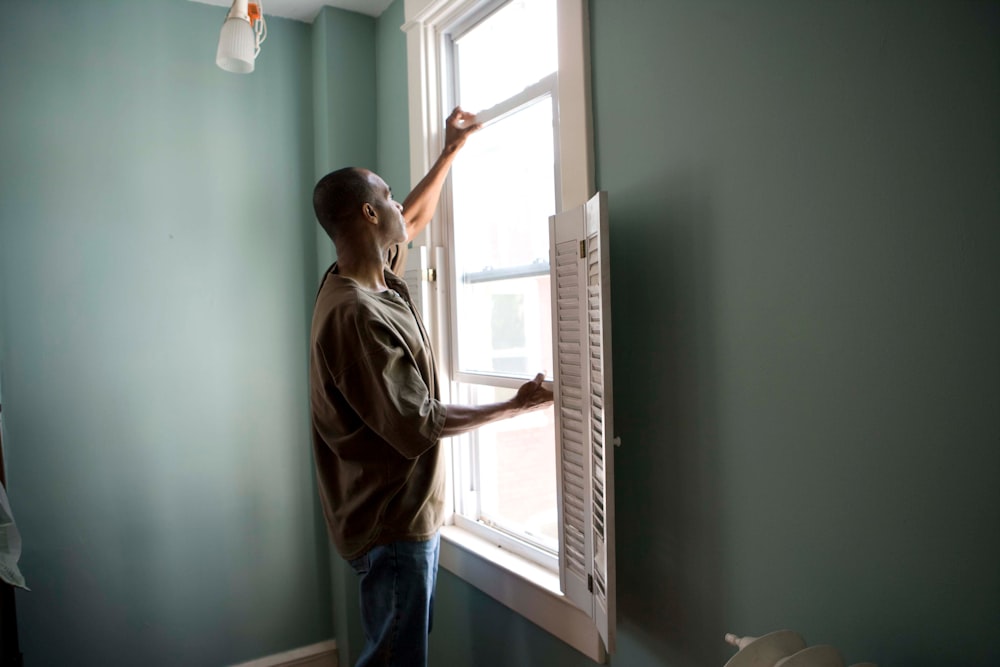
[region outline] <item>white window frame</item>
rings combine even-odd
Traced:
[[[441,565],[598,662],[606,662],[608,652],[592,617],[563,595],[559,573],[509,549],[500,549],[462,517],[453,514],[442,531]],[[496,0],[405,0],[403,29],[407,37],[411,185],[415,185],[426,173],[443,148],[443,120],[451,109],[446,107],[451,83],[446,74],[445,34],[494,4]],[[594,193],[594,171],[589,61],[589,30],[586,0],[557,0],[559,74],[553,102],[559,113],[559,135],[555,138],[557,154],[557,213],[583,206]],[[447,275],[444,247],[451,247],[449,206],[441,206],[437,217],[413,243],[423,250],[410,256],[422,263],[415,268],[418,277],[436,276],[436,281],[423,290],[425,318],[438,345],[439,371],[444,389],[451,386],[450,367],[442,362],[453,358],[448,339],[452,331],[447,282],[453,278]],[[450,199],[450,183],[445,184],[443,198]]]
[[[450,460],[452,477],[467,484],[454,495],[455,511],[451,518],[454,526],[473,533],[487,541],[558,573],[558,554],[493,524],[482,516],[481,503],[480,451],[476,445],[477,433],[473,432],[454,439]],[[446,109],[453,105],[459,83],[456,70],[458,43],[463,36],[505,5],[508,0],[482,0],[456,23],[448,26],[446,38],[442,40],[441,93]],[[553,127],[558,127],[558,75],[554,72],[487,109],[466,109],[477,113],[477,121],[487,124],[499,121],[504,117],[548,96],[551,101]],[[438,336],[438,349],[443,353],[450,352],[450,380],[454,383],[515,390],[527,379],[492,372],[463,371],[460,363],[458,346],[450,343],[459,339],[458,317],[451,317],[447,336]],[[458,266],[456,245],[450,235],[453,230],[449,224],[440,231],[447,239],[449,265],[443,274],[454,276]],[[555,190],[552,195],[556,211],[562,210],[559,167],[558,137],[553,137]],[[449,304],[458,304],[458,279],[449,280]],[[447,201],[442,201],[443,221],[452,210]],[[456,402],[466,403],[465,397],[454,397]],[[549,270],[546,265],[541,273],[548,275]]]

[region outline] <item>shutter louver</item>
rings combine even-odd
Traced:
[[[556,319],[555,344],[557,388],[556,418],[559,448],[558,476],[560,481],[562,546],[560,552],[561,582],[564,592],[574,603],[583,608],[590,596],[587,584],[590,555],[587,536],[590,531],[588,519],[589,505],[587,501],[589,471],[588,467],[585,402],[581,311],[586,306],[583,297],[583,277],[579,268],[579,234],[574,232],[568,240],[559,240],[559,231],[555,230],[551,261],[554,296],[553,310]],[[565,230],[580,229],[583,215],[577,211],[575,224],[562,224]]]
[[[610,343],[610,296],[608,275],[606,193],[601,192],[582,207],[550,217],[553,311],[556,315],[555,339],[556,372],[555,395],[560,487],[560,527],[562,538],[560,573],[564,594],[593,619],[607,651],[613,652],[615,611],[613,505],[613,439]]]

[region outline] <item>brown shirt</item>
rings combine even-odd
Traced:
[[[361,555],[374,546],[398,540],[429,539],[442,524],[444,500],[444,470],[439,438],[445,422],[446,407],[441,403],[430,342],[409,297],[405,283],[387,270],[384,275],[389,291],[375,293],[336,273],[336,264],[325,276],[317,297],[312,323],[310,372],[313,440],[320,495],[329,531],[337,551],[348,561]]]

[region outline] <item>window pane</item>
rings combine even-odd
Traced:
[[[481,427],[476,433],[479,468],[480,518],[508,532],[553,551],[557,551],[558,531],[556,485],[556,465],[553,409],[547,408]],[[501,389],[479,385],[464,385],[472,392],[474,402],[481,403],[503,401],[513,396],[514,390]]]
[[[513,95],[557,70],[556,17],[555,0],[513,0],[455,41],[458,76],[459,101],[463,108],[474,113],[490,107]]]
[[[462,285],[463,297],[460,301],[461,316],[458,320],[458,336],[459,364],[462,371],[489,373],[529,378],[541,371],[552,377],[551,304],[549,275],[476,283]]]
[[[457,287],[458,358],[460,370],[531,376],[540,371],[551,372],[551,306],[548,273],[548,218],[555,210],[554,164],[551,99],[547,96],[479,132],[465,147],[453,166],[453,201]]]

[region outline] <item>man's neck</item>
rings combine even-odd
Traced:
[[[337,261],[337,272],[340,276],[352,279],[364,288],[374,292],[382,292],[388,289],[384,276],[384,253],[377,255],[369,253],[363,255],[354,253],[339,254]]]

